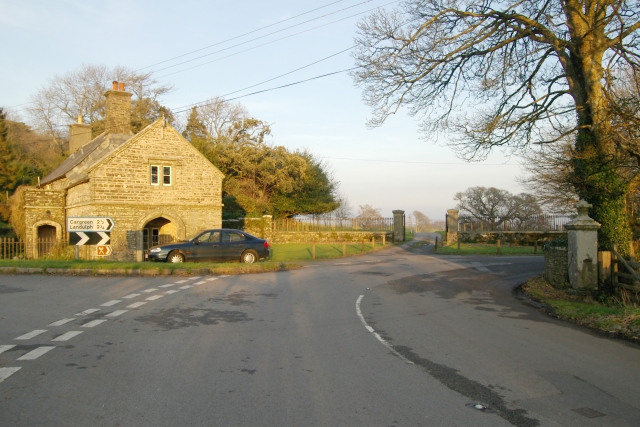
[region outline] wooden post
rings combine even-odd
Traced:
[[[316,258],[316,245],[314,242],[312,245],[312,259],[315,260]]]
[[[457,244],[457,254],[460,254],[460,240],[458,235]]]
[[[534,254],[537,254],[537,245],[538,247],[537,242],[538,244],[537,240],[534,240]]]
[[[434,252],[437,252],[438,246],[438,236],[436,236],[435,239],[435,245]]]
[[[75,247],[75,261],[78,261],[79,259],[79,246],[77,245],[73,246]]]
[[[386,231],[382,236],[382,241],[383,246],[386,246]]]
[[[372,251],[375,247],[375,237],[372,237],[371,241],[372,245]]]
[[[501,248],[500,241],[499,239],[496,241],[497,245],[497,254],[501,254]]]
[[[361,253],[364,253],[364,239],[362,239],[361,246]]]
[[[345,256],[346,256],[346,244],[344,241],[342,244],[342,255]]]

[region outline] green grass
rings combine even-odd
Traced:
[[[312,244],[300,243],[292,243],[288,244],[272,244],[272,261],[278,261],[307,260],[312,260]],[[342,243],[328,243],[324,244],[316,244],[316,259],[325,259],[338,258],[343,256],[342,247]],[[346,255],[350,256],[362,253],[362,243],[348,243],[346,246]],[[364,245],[364,252],[372,252],[372,246],[370,241]],[[374,250],[378,250],[383,248],[382,243],[376,242]]]
[[[553,308],[555,315],[560,318],[595,329],[607,332],[614,332],[626,337],[640,341],[640,308],[630,297],[630,292],[623,290],[617,295],[594,299],[592,295],[580,295],[571,290],[563,290],[555,289],[541,277],[537,277],[530,280],[523,286],[523,290],[547,305]]]
[[[231,274],[254,273],[294,269],[300,267],[296,264],[280,261],[262,261],[258,263],[250,264],[235,263],[231,262],[223,263],[204,262],[200,263],[194,263],[190,262],[175,264],[166,263],[146,262],[141,263],[116,261],[102,261],[98,260],[92,261],[24,260],[0,260],[0,267],[32,268],[75,269],[89,269],[95,272],[99,270],[159,270],[164,274],[175,274],[174,270],[185,270],[189,273],[194,272],[202,273],[202,270],[207,269],[214,274]]]
[[[497,255],[497,244],[466,243],[460,243],[460,255]],[[500,255],[534,255],[534,246],[511,246],[502,244],[500,250]],[[439,247],[437,253],[444,254],[458,254],[457,247],[457,242],[451,245],[443,247]],[[542,251],[541,247],[538,247],[537,254],[542,256]]]

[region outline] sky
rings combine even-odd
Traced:
[[[108,0],[104,1],[68,0],[0,0],[0,34],[3,48],[0,81],[6,82],[0,92],[0,105],[27,121],[24,109],[29,97],[53,78],[89,64],[120,65],[142,71],[152,71],[159,81],[172,84],[175,90],[161,98],[160,102],[175,111],[191,104],[240,90],[335,55],[318,63],[269,82],[235,93],[228,98],[289,84],[355,67],[354,61],[347,50],[353,46],[357,22],[377,7],[395,8],[399,2],[375,0],[315,0],[302,2],[290,0],[252,1],[222,1]],[[437,140],[427,139],[420,132],[418,120],[402,110],[379,128],[369,129],[365,123],[371,112],[362,100],[362,93],[346,71],[299,84],[238,99],[253,116],[272,125],[272,135],[268,142],[293,150],[308,149],[326,162],[355,213],[359,205],[367,204],[380,209],[383,216],[392,216],[391,210],[420,211],[435,220],[443,219],[447,210],[455,207],[454,194],[474,186],[497,187],[515,193],[524,192],[515,179],[523,174],[517,157],[508,157],[499,152],[493,153],[484,162],[469,163],[459,159],[446,144],[450,137],[442,134]]]

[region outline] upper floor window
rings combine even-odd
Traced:
[[[161,185],[168,186],[172,185],[172,166],[168,166],[150,165],[150,185]]]

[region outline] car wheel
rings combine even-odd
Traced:
[[[251,250],[248,250],[242,253],[240,261],[243,263],[252,263],[256,262],[259,258],[258,259],[258,255],[255,251]]]
[[[184,256],[180,253],[176,251],[174,251],[169,254],[167,258],[167,262],[174,263],[181,263],[185,261],[185,260]]]

